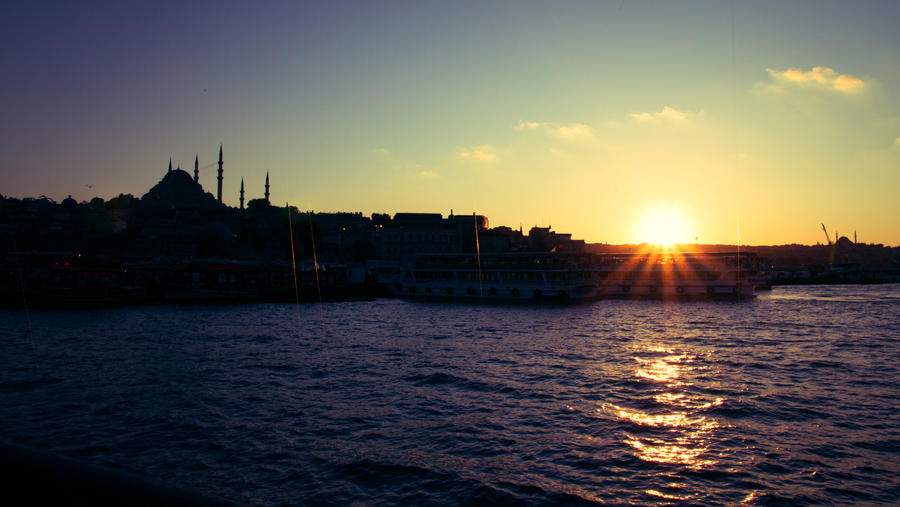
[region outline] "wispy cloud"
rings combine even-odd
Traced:
[[[376,155],[382,156],[386,156],[391,155],[391,151],[390,150],[386,148],[380,147],[381,148],[376,148],[372,150],[372,153]]]
[[[428,170],[424,170],[420,172],[419,173],[419,177],[423,179],[432,180],[437,179],[440,177],[438,173],[434,171]]]
[[[515,129],[521,131],[539,129],[564,139],[571,140],[584,140],[593,138],[595,134],[591,126],[583,123],[561,124],[550,122],[538,122],[534,121],[528,122],[520,120]]]
[[[527,122],[520,120],[515,128],[517,130],[530,130],[547,127],[550,125],[545,122],[537,122],[533,121],[531,122]]]
[[[847,74],[841,74],[829,67],[814,67],[808,71],[797,68],[789,68],[785,70],[779,70],[768,68],[766,70],[776,83],[794,87],[823,89],[848,94],[856,93],[863,90],[867,85],[861,78]],[[769,86],[765,88],[770,91],[783,91],[779,86]]]
[[[588,124],[576,123],[575,124],[559,126],[556,130],[557,135],[565,139],[571,139],[575,140],[592,138],[594,134],[592,129]]]
[[[655,112],[649,112],[631,113],[630,116],[639,122],[646,123],[669,122],[675,123],[687,121],[687,114],[672,107],[668,106],[664,106],[661,111]]]
[[[461,159],[467,160],[494,161],[498,159],[498,155],[494,151],[492,147],[488,146],[478,146],[480,147],[464,148],[459,151],[458,156]]]

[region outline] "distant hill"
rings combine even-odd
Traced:
[[[869,268],[900,267],[900,247],[893,247],[877,244],[854,243],[845,237],[841,237],[833,246],[825,245],[801,245],[797,244],[764,246],[732,245],[684,245],[673,248],[680,251],[695,251],[708,253],[717,252],[733,252],[739,250],[753,253],[768,260],[768,264],[775,266],[798,267],[825,267],[831,264],[857,264]],[[635,253],[654,248],[647,245],[615,245],[594,243],[587,245],[586,250],[595,253]]]

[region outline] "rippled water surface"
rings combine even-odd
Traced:
[[[638,301],[603,301],[575,307],[488,306],[383,300],[332,304],[211,306],[163,306],[79,312],[0,310],[0,431],[6,441],[55,452],[94,464],[126,469],[153,480],[251,504],[321,504],[602,503],[894,504],[900,495],[900,285],[779,288],[748,303],[673,303]]]

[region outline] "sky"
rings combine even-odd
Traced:
[[[270,172],[272,202],[320,212],[357,211],[364,213],[426,212],[487,215],[491,226],[549,227],[587,241],[619,244],[652,241],[648,220],[678,233],[681,242],[763,245],[825,242],[821,226],[865,243],[900,244],[900,1],[657,2],[397,1],[320,2],[5,2],[0,9],[0,194],[13,197],[111,198],[121,193],[144,194],[165,175],[169,160],[190,172],[198,155],[201,185],[216,194],[216,162],[220,143],[224,152],[224,202],[236,207],[242,178],[249,198],[262,197],[266,172]]]

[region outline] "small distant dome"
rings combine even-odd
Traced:
[[[853,243],[850,239],[845,236],[841,236],[837,241],[836,244],[841,246],[846,245],[852,245]]]
[[[63,200],[61,204],[68,207],[75,206],[77,205],[77,202],[73,199],[71,195],[67,195],[69,196],[67,198]]]

